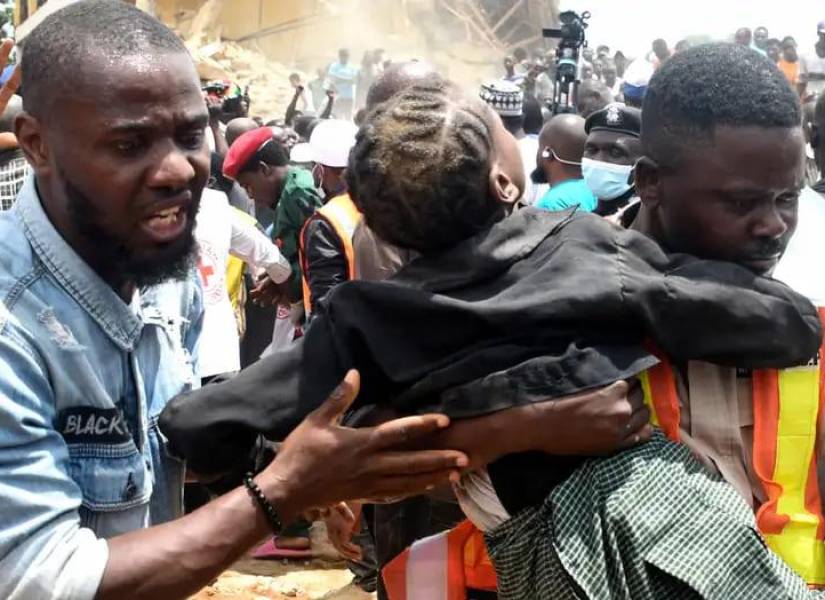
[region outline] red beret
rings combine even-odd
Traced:
[[[235,180],[241,170],[267,142],[273,140],[273,132],[271,127],[263,127],[245,133],[238,138],[232,145],[227,154],[224,160],[223,167],[223,175],[229,179]]]

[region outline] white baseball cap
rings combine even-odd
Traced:
[[[310,143],[297,143],[292,149],[290,155],[290,159],[292,163],[303,164],[313,162],[313,155]]]
[[[342,168],[347,166],[350,152],[355,143],[355,138],[359,128],[349,121],[331,119],[333,120],[322,120],[314,129],[309,139],[310,154],[312,162],[334,168]]]

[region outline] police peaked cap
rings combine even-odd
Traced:
[[[585,125],[585,130],[588,134],[592,131],[605,130],[624,134],[635,137],[640,137],[641,131],[641,110],[618,103],[612,103],[603,109],[591,114],[587,119]]]

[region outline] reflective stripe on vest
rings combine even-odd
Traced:
[[[341,242],[344,251],[347,264],[348,280],[355,279],[355,267],[354,250],[352,241],[355,230],[361,220],[362,216],[348,195],[345,194],[332,199],[316,211],[316,215],[326,220],[333,228]],[[306,276],[307,271],[306,256],[304,245],[304,232],[312,217],[304,225],[299,238],[302,272],[304,273],[303,286],[304,307],[307,313],[311,312],[311,295]]]
[[[651,423],[655,426],[659,427],[668,438],[676,442],[680,441],[680,426],[681,413],[679,400],[671,365],[667,359],[660,357],[660,363],[639,375],[643,390],[646,403],[651,412]]]
[[[487,555],[482,533],[469,521],[464,521],[453,529],[418,541],[385,566],[382,575],[389,600],[467,600],[467,588],[488,591],[496,591],[495,570]]]
[[[756,522],[768,545],[780,556],[811,586],[825,586],[825,524],[817,472],[817,456],[821,450],[817,444],[818,420],[825,411],[825,370],[821,369],[820,360],[825,354],[825,341],[818,358],[809,365],[792,369],[755,371],[752,376],[754,425],[753,460],[754,469],[769,499],[756,511]],[[651,410],[651,422],[660,427],[669,438],[678,441],[679,435],[680,407],[671,365],[665,360],[640,376],[647,404]],[[819,308],[820,318],[825,325],[825,309]]]
[[[820,358],[825,355],[825,345],[816,360],[806,366],[779,371],[771,370],[755,372],[753,379],[754,405],[754,469],[769,499],[757,510],[757,524],[769,546],[787,562],[810,585],[825,586],[825,529],[817,471],[817,436],[819,415],[823,414],[825,379]],[[820,318],[825,322],[825,309],[820,308]]]

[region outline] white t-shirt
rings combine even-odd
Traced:
[[[226,284],[227,261],[231,253],[256,268],[263,269],[277,284],[287,280],[291,273],[290,265],[273,243],[238,211],[230,206],[226,194],[207,188],[204,192],[197,218],[195,234],[199,249],[197,265],[203,290],[204,306],[204,317],[199,349],[200,378],[240,370],[239,340],[236,322]]]
[[[537,184],[533,183],[530,177],[532,172],[537,168],[537,163],[536,159],[539,145],[538,139],[538,135],[531,134],[518,141],[519,147],[523,161],[526,180],[526,184],[524,193],[522,197],[522,202],[529,206],[534,206],[539,199],[546,193],[549,188],[548,184]]]
[[[819,80],[810,80],[810,74],[818,74],[825,77],[825,58],[819,57],[815,52],[814,54],[806,57],[805,62],[807,69],[808,77],[807,92],[819,95],[825,90],[825,79]]]

